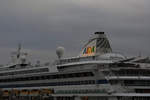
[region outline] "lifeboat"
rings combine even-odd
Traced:
[[[19,96],[19,93],[20,91],[16,89],[13,89],[12,92],[13,95],[18,96]]]
[[[25,90],[21,90],[20,93],[21,96],[28,96],[29,94],[29,90],[23,89]]]
[[[29,95],[32,96],[39,96],[40,94],[40,90],[36,89],[34,89],[30,91]]]
[[[42,95],[49,95],[54,93],[55,92],[51,89],[42,89],[41,91]]]
[[[5,90],[4,90],[2,94],[4,95],[2,96],[9,96],[10,92],[11,91]]]

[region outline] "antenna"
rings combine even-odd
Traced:
[[[139,57],[143,56],[142,55],[140,51],[139,53]]]
[[[21,50],[21,43],[19,43],[18,45],[17,56],[17,60],[20,56]]]

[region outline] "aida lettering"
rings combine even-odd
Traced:
[[[95,46],[91,47],[88,47],[84,49],[83,54],[90,54],[95,52]]]

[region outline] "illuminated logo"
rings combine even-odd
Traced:
[[[93,47],[88,47],[83,50],[83,54],[91,54],[95,53],[95,46],[91,46]]]

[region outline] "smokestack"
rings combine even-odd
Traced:
[[[106,32],[95,32],[95,34],[104,34]]]
[[[94,34],[84,46],[80,54],[80,56],[91,56],[99,54],[97,55],[99,55],[107,53],[111,53],[112,51],[109,41],[106,36],[104,32],[95,32]]]

